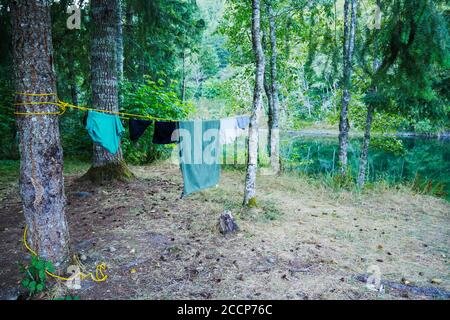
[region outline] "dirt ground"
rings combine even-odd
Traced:
[[[156,165],[131,168],[139,179],[129,184],[95,187],[75,181],[81,172],[66,176],[67,218],[69,222],[73,251],[84,255],[86,268],[94,271],[96,263],[105,262],[108,266],[106,282],[98,284],[88,280],[83,281],[81,290],[68,292],[83,299],[441,299],[450,297],[449,247],[450,204],[444,200],[413,194],[405,188],[372,190],[370,194],[357,194],[349,192],[335,192],[308,179],[285,175],[280,177],[260,176],[257,181],[259,208],[242,210],[244,172],[224,170],[219,187],[180,199],[182,180],[178,167],[161,163]],[[20,276],[16,263],[29,257],[21,241],[24,223],[16,181],[2,183],[0,190],[0,298],[16,298]],[[241,230],[236,234],[224,236],[218,230],[218,218],[223,209],[229,209],[236,217]],[[385,285],[381,292],[370,291],[356,276],[368,274],[368,269],[374,266],[380,270],[382,280],[395,285]],[[63,285],[58,285],[45,298],[66,294]],[[445,295],[423,294],[421,289],[433,292],[439,291]]]

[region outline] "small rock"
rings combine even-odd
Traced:
[[[87,260],[87,256],[85,254],[81,254],[80,256],[80,260],[82,261],[86,261]]]
[[[239,274],[237,277],[238,280],[243,281],[244,279],[244,278],[243,274]]]
[[[234,233],[235,232],[239,230],[239,228],[235,220],[230,211],[225,211],[220,215],[219,222],[219,229],[222,234]]]
[[[116,251],[116,247],[115,249],[112,245],[110,248],[109,246],[109,251],[111,252],[115,252]]]
[[[376,261],[380,263],[383,263],[384,262],[383,259],[377,259]]]
[[[129,253],[133,254],[137,251],[134,249],[133,249],[129,251],[131,252]]]
[[[268,260],[267,261],[272,264],[275,263],[275,259],[271,257],[270,257],[266,259]]]
[[[76,192],[75,195],[76,196],[80,198],[86,198],[92,195],[90,194],[92,193],[86,192]]]

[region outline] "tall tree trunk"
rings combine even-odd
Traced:
[[[345,175],[347,171],[347,163],[348,137],[350,128],[348,118],[348,107],[350,102],[351,94],[350,92],[351,88],[352,62],[355,42],[355,38],[357,19],[357,0],[345,0],[344,9],[344,40],[343,59],[344,65],[342,86],[343,84],[343,93],[339,127],[339,162],[341,174]],[[350,10],[350,1],[351,3],[351,13]]]
[[[252,0],[252,37],[253,49],[256,61],[255,80],[252,115],[251,116],[249,130],[248,158],[244,195],[244,206],[251,206],[256,205],[256,177],[257,169],[258,147],[258,131],[259,113],[261,109],[265,66],[265,61],[264,54],[261,42],[260,25],[260,18],[261,13],[260,8],[260,0]]]
[[[93,28],[92,32],[91,55],[92,97],[92,101],[93,107],[100,110],[119,111],[118,104],[117,57],[117,28],[118,0],[92,0],[91,4],[92,24]],[[126,181],[132,178],[132,174],[124,162],[121,147],[116,154],[111,154],[99,144],[94,143],[93,158],[93,164],[84,177],[96,183],[102,183],[107,181],[116,180]]]
[[[58,267],[62,267],[68,262],[69,252],[69,236],[64,207],[65,201],[63,171],[63,154],[60,141],[59,122],[58,115],[18,115],[17,122],[19,137],[21,159],[20,174],[20,190],[25,218],[28,229],[28,242],[41,257],[51,261]],[[16,91],[22,93],[56,93],[56,77],[54,71],[49,1],[43,0],[11,1],[11,7],[13,55]],[[60,111],[56,105],[46,104],[44,105],[27,105],[19,108],[20,112],[55,112]],[[52,96],[29,96],[17,94],[17,103],[36,102],[54,102],[56,98]]]
[[[267,146],[267,151],[270,157],[271,152],[270,147],[271,135],[271,131],[270,129],[272,124],[273,118],[273,106],[272,85],[271,86],[272,81],[271,76],[267,69],[268,68],[265,68],[264,79],[263,83],[264,89],[265,95],[266,93],[268,108],[267,112],[268,120],[268,129],[269,127],[267,141],[269,142]],[[262,28],[261,33],[262,31],[262,44],[263,52],[268,52],[267,49],[267,36],[265,28]]]
[[[361,154],[360,158],[358,180],[358,187],[363,188],[365,184],[366,180],[367,166],[368,164],[369,148],[371,136],[371,132],[373,117],[375,110],[375,105],[371,104],[367,106],[366,124],[365,133],[361,150]],[[373,51],[374,56],[373,69],[374,75],[378,70],[381,63],[379,58],[378,49],[378,45],[377,32],[375,29],[375,35]],[[372,92],[376,92],[378,87],[374,84],[371,89]],[[380,9],[381,7],[381,1],[377,0],[377,4]]]
[[[117,32],[116,36],[117,64],[117,77],[119,84],[122,84],[124,77],[124,53],[123,30],[123,17],[122,0],[118,0],[117,15]],[[119,108],[123,103],[123,96],[122,91],[120,85],[118,91],[118,98]]]
[[[279,147],[279,105],[277,71],[277,62],[278,54],[277,47],[276,28],[275,15],[272,6],[268,4],[269,25],[270,31],[271,57],[271,72],[270,70],[271,78],[271,89],[272,107],[271,118],[269,124],[269,138],[271,167],[275,174],[279,174],[280,170]]]
[[[365,185],[367,166],[368,161],[369,147],[371,136],[371,129],[373,118],[374,110],[374,106],[370,104],[367,109],[366,122],[365,132],[363,140],[363,144],[362,146],[360,159],[358,179],[358,186],[361,188]]]
[[[119,82],[123,81],[124,65],[124,55],[123,32],[123,19],[122,0],[117,0],[117,17],[116,15],[117,21],[117,32],[116,36],[117,54],[117,78]]]
[[[181,96],[181,100],[184,104],[185,101],[186,95],[186,52],[185,48],[183,48],[182,61],[182,81]]]
[[[132,50],[131,51],[133,39],[133,11],[131,5],[131,1],[126,0],[125,13],[125,25],[123,26],[124,36],[123,35],[124,43],[124,64],[129,67],[124,69],[124,76],[130,81],[134,79],[134,70],[135,70],[133,62],[133,55],[131,54]]]
[[[78,105],[78,85],[77,85],[75,69],[73,54],[70,51],[68,54],[68,59],[69,73],[68,75],[70,83],[70,90],[72,102],[72,104],[77,105]]]

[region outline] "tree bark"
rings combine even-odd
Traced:
[[[182,81],[181,96],[181,100],[184,104],[186,97],[186,50],[187,49],[183,48],[182,61]]]
[[[350,102],[351,96],[350,92],[351,88],[352,62],[355,42],[355,38],[357,19],[357,0],[345,0],[344,9],[344,37],[343,60],[344,64],[343,71],[343,93],[339,127],[339,163],[341,174],[345,175],[347,171],[347,163],[348,137],[350,128],[348,118],[348,107]],[[351,4],[351,13],[350,10],[350,2]]]
[[[101,110],[105,110],[119,112],[118,101],[117,48],[117,21],[119,0],[91,0],[91,7],[92,21],[91,64],[92,90],[92,103],[94,108]],[[93,164],[84,177],[96,183],[102,183],[113,180],[128,181],[134,176],[125,164],[121,147],[116,154],[111,154],[99,144],[94,143],[93,152]]]
[[[361,154],[360,158],[358,180],[358,187],[363,188],[365,184],[366,180],[367,167],[368,163],[369,148],[371,136],[371,132],[373,117],[375,111],[375,107],[373,104],[369,104],[367,109],[365,133],[361,150]],[[375,35],[373,51],[374,58],[373,65],[373,71],[375,75],[380,67],[381,62],[378,55],[378,40]],[[370,91],[375,92],[377,91],[377,87],[374,83]],[[380,9],[381,7],[381,1],[377,0],[377,4]]]
[[[60,268],[64,267],[68,261],[69,253],[69,236],[64,207],[65,201],[63,171],[63,154],[60,141],[59,122],[58,115],[18,115],[17,121],[21,159],[20,174],[20,191],[26,223],[28,227],[28,242],[38,255],[50,261]],[[11,1],[11,11],[14,71],[16,91],[22,93],[49,93],[56,94],[56,79],[53,63],[53,53],[49,1],[43,0]],[[41,105],[28,105],[18,107],[19,111],[28,113],[37,112],[58,112],[59,108],[51,103]],[[17,103],[38,102],[52,102],[56,101],[56,96],[29,96],[18,94],[16,99]]]
[[[117,77],[119,82],[123,81],[124,67],[124,55],[123,32],[123,19],[122,0],[117,0],[117,32],[116,36],[117,54]]]
[[[279,147],[279,100],[278,93],[279,95],[277,75],[277,63],[278,53],[277,49],[276,26],[275,15],[272,7],[269,3],[267,6],[269,18],[270,39],[271,49],[271,72],[270,70],[271,78],[271,91],[272,107],[269,125],[269,142],[271,167],[275,174],[279,174],[280,170]]]
[[[266,95],[267,99],[268,108],[267,112],[268,120],[268,129],[269,127],[267,141],[269,142],[267,146],[267,150],[269,157],[271,153],[270,146],[271,136],[271,132],[270,128],[273,120],[273,105],[272,86],[271,84],[272,82],[270,73],[266,72],[269,71],[266,69],[264,73],[264,79],[263,81],[264,91]],[[267,36],[265,28],[262,28],[261,33],[262,31],[262,44],[263,52],[268,52],[267,45]]]
[[[257,169],[258,147],[258,129],[259,115],[262,105],[262,97],[265,66],[265,60],[261,42],[260,25],[261,15],[260,4],[260,0],[252,0],[252,43],[256,62],[255,77],[255,83],[253,101],[252,112],[249,129],[248,159],[244,195],[244,200],[243,204],[246,206],[252,206],[256,205],[256,177]]]
[[[374,109],[374,105],[369,105],[367,111],[365,132],[363,140],[363,144],[362,146],[360,159],[358,179],[358,187],[363,188],[366,180],[366,175],[368,159],[370,141],[371,137],[371,128],[373,119]]]
[[[70,83],[70,89],[72,101],[72,104],[77,105],[78,105],[78,85],[77,85],[75,69],[73,54],[70,51],[68,54],[68,59],[69,73],[68,75]]]

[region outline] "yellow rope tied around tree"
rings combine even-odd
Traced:
[[[174,122],[179,120],[156,117],[148,115],[135,114],[116,111],[104,110],[75,105],[62,101],[58,98],[56,94],[52,93],[39,93],[41,94],[33,93],[26,93],[16,92],[16,95],[30,96],[32,97],[55,96],[58,101],[52,102],[28,102],[14,103],[14,106],[41,105],[54,105],[59,107],[61,111],[55,112],[20,112],[16,111],[15,114],[23,116],[38,115],[62,115],[66,112],[67,108],[75,109],[85,111],[92,111],[115,115],[125,119],[134,118],[146,119],[150,120]]]
[[[80,269],[79,278],[83,280],[90,277],[92,281],[97,282],[104,282],[109,277],[103,273],[107,268],[106,264],[103,263],[96,265],[95,276],[92,272],[86,273],[80,271],[85,268],[79,260],[75,254],[73,258],[76,264]],[[29,252],[34,256],[38,256],[36,252],[28,245],[27,238],[27,234],[28,226],[25,226],[23,237],[23,241],[24,245]],[[46,274],[51,277],[64,281],[70,281],[74,280],[73,277],[64,277],[54,274],[47,270],[46,269]]]

